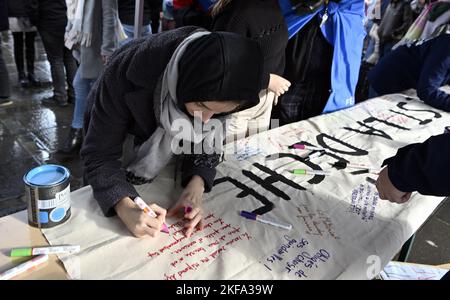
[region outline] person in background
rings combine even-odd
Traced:
[[[36,79],[34,71],[35,53],[35,45],[36,27],[32,26],[27,14],[26,5],[27,0],[8,0],[8,12],[9,26],[12,33],[14,45],[14,57],[18,75],[18,79],[19,85],[23,87],[34,86],[40,86],[40,82]],[[27,75],[25,72],[24,61],[26,56],[26,61]],[[24,56],[24,49],[26,55]]]
[[[450,82],[450,34],[442,34],[425,42],[412,45],[404,45],[397,48],[381,59],[379,63],[369,72],[368,76],[370,87],[370,98],[386,94],[402,92],[409,89],[416,89],[418,97],[427,104],[436,108],[450,112],[450,94],[439,89]]]
[[[224,115],[251,107],[259,103],[259,94],[263,69],[263,56],[257,43],[240,35],[226,32],[210,32],[198,27],[188,26],[130,42],[116,51],[90,93],[85,123],[86,136],[81,151],[85,167],[86,177],[105,216],[118,216],[135,236],[155,236],[160,230],[165,218],[165,210],[154,204],[150,205],[159,215],[158,219],[148,217],[134,204],[133,199],[139,196],[133,184],[142,184],[151,182],[175,155],[184,155],[181,184],[184,189],[179,199],[169,211],[167,215],[177,215],[181,208],[190,206],[193,211],[183,214],[185,234],[189,238],[196,228],[202,229],[204,216],[202,207],[203,193],[212,190],[217,165],[220,161],[223,138],[222,132],[224,119]],[[194,145],[203,145],[196,153]],[[159,199],[143,199],[154,203]],[[202,126],[211,122],[214,126]],[[180,125],[183,134],[179,135]]]
[[[352,106],[355,102],[355,92],[358,80],[365,34],[363,21],[364,17],[364,1],[356,0],[308,1],[306,6],[304,1],[280,0],[280,4],[288,26],[289,40],[286,49],[286,65],[283,77],[290,81],[292,85],[289,89],[281,98],[278,105],[274,107],[272,119],[280,119],[280,125],[296,122],[325,113],[332,112]]]
[[[367,36],[366,35],[367,46],[364,55],[364,61],[369,64],[374,65],[378,62],[380,54],[380,40],[378,35],[378,31],[379,25],[381,21],[381,17],[384,13],[389,3],[389,0],[372,0],[371,5],[369,8],[367,22],[366,26]]]
[[[450,195],[450,186],[448,183],[448,174],[447,172],[450,168],[450,136],[449,132],[444,134],[433,136],[422,143],[411,144],[398,150],[395,156],[387,159],[382,164],[387,166],[380,173],[376,183],[376,187],[378,191],[380,199],[387,200],[393,203],[402,204],[410,200],[412,193],[416,191],[424,195],[439,196],[445,197]],[[450,280],[450,270],[440,279],[443,280]]]
[[[2,39],[0,34],[0,107],[11,105],[12,101],[9,99],[10,95],[10,91],[9,74],[3,57],[2,48]],[[9,29],[8,16],[8,8],[6,0],[0,0],[0,33]]]
[[[380,45],[380,58],[389,53],[394,45],[400,41],[407,31],[413,21],[413,15],[412,10],[410,4],[407,0],[391,0],[385,11],[382,17],[378,30],[378,34]]]
[[[124,31],[128,39],[123,40],[120,45],[122,45],[128,42],[134,38],[134,32],[135,12],[136,0],[118,0],[118,8],[119,18],[123,26]],[[145,0],[144,2],[143,19],[141,36],[146,36],[152,34],[152,28],[153,24],[151,19],[153,7],[152,6],[154,1],[150,0]]]
[[[247,110],[232,114],[229,121],[229,126],[227,129],[227,142],[231,142],[237,139],[244,138],[250,134],[254,134],[269,129],[272,109],[272,106],[276,104],[279,96],[285,93],[289,88],[290,82],[282,77],[285,66],[285,52],[288,39],[288,33],[284,18],[277,0],[218,0],[212,9],[213,22],[212,26],[214,31],[222,31],[235,32],[258,42],[264,55],[264,73],[263,80],[261,84],[263,88],[260,94],[260,101],[259,105]]]
[[[117,0],[84,0],[81,6],[79,1],[77,6],[74,21],[68,26],[66,34],[66,46],[75,48],[73,51],[79,62],[79,67],[76,73],[73,84],[75,91],[75,106],[70,130],[66,139],[58,152],[65,154],[77,154],[83,141],[83,117],[85,113],[88,94],[99,76],[112,53],[118,48],[120,40],[120,23],[118,15],[118,11]]]
[[[162,5],[162,9],[163,13],[162,14],[162,21],[161,19],[162,26],[161,30],[164,31],[170,30],[175,28],[174,12],[173,5],[173,0],[164,0]]]
[[[413,13],[413,19],[415,19],[419,16],[426,5],[430,3],[430,0],[412,0],[410,3],[411,9]]]
[[[380,199],[388,200],[392,202],[401,204],[407,202],[410,198],[412,193],[416,191],[424,195],[443,196],[450,196],[450,186],[448,183],[448,176],[447,172],[450,168],[450,136],[449,132],[444,134],[431,137],[422,143],[417,143],[406,146],[398,150],[396,155],[387,159],[382,164],[386,166],[380,173],[376,185],[379,193]]]
[[[74,96],[74,92],[72,83],[77,69],[77,65],[70,50],[64,46],[64,38],[65,28],[67,24],[67,8],[65,0],[29,0],[28,14],[32,23],[37,27],[43,43],[50,64],[53,87],[53,96],[42,100],[43,104],[56,105],[63,107],[67,106],[69,102],[73,102]],[[66,91],[66,82],[68,88]]]
[[[162,11],[162,0],[152,0],[150,3],[150,13],[151,23],[152,33],[155,34],[159,32],[160,26],[160,19]]]

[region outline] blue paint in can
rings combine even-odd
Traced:
[[[26,194],[28,205],[28,218],[29,224],[36,227],[49,228],[60,224],[64,222],[69,218],[71,213],[70,207],[70,173],[68,169],[59,165],[47,164],[49,165],[42,165],[33,169],[26,173],[23,179],[25,184]]]

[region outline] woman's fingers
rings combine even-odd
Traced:
[[[166,209],[165,209],[161,207],[156,204],[151,204],[150,207],[158,216],[162,216],[164,220],[167,213]]]
[[[184,214],[184,218],[189,219],[193,219],[197,214],[201,213],[201,209],[198,207],[194,207],[196,208],[192,208],[192,210],[188,213]]]
[[[197,224],[202,220],[202,216],[201,214],[197,214],[193,219],[186,223],[184,227],[185,229],[185,235],[186,237],[190,237],[194,230]]]
[[[143,226],[143,232],[146,233],[144,234],[152,237],[156,237],[159,234],[160,230],[158,229],[152,228],[147,226]]]

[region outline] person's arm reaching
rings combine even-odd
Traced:
[[[450,196],[450,188],[448,172],[450,168],[450,134],[441,134],[443,135],[434,136],[422,143],[409,145],[398,150],[396,155],[386,160],[383,164],[387,164],[387,168],[381,172],[377,182],[377,186],[381,199],[388,199],[394,202],[406,202],[409,198],[408,193],[415,191],[425,195],[446,196]]]

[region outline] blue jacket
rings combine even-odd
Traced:
[[[373,90],[379,95],[400,92],[412,88],[417,90],[417,94],[419,98],[429,105],[442,110],[450,111],[450,95],[444,92],[439,90],[440,87],[450,82],[450,34],[445,34],[418,45],[411,46],[405,45],[398,48],[382,58],[378,64],[370,71],[368,76],[369,82]]]
[[[359,75],[359,71],[365,33],[363,22],[364,18],[364,1],[360,0],[342,0],[338,3],[330,1],[328,7],[328,20],[321,29],[324,36],[330,44],[334,46],[331,81],[332,91],[323,112],[326,113],[342,109],[354,105],[355,101],[354,97]],[[303,15],[296,15],[289,0],[279,0],[280,6],[283,12],[288,28],[290,38],[295,35],[298,31],[314,17],[322,18],[324,14],[325,10],[324,6],[312,13]]]

